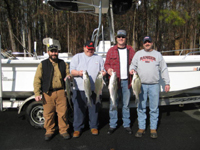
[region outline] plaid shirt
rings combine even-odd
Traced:
[[[118,48],[116,44],[115,46],[110,48],[108,52],[107,51],[106,60],[104,66],[104,67],[106,71],[110,68],[114,70],[115,72],[116,70],[116,74],[118,79],[118,83],[120,83],[120,62]],[[135,53],[135,52],[132,47],[127,45],[126,47],[128,51],[127,55],[128,59],[128,64],[127,73],[129,77],[128,76],[129,84],[129,89],[131,86],[131,81],[132,79],[130,74],[129,73],[129,66],[131,63],[133,57]]]

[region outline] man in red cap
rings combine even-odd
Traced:
[[[89,115],[89,124],[91,131],[92,135],[98,135],[98,112],[99,106],[98,102],[96,105],[96,94],[94,93],[95,87],[94,83],[98,74],[101,70],[104,76],[106,73],[104,70],[104,62],[103,58],[95,54],[94,53],[95,50],[93,41],[87,41],[84,46],[84,52],[76,54],[72,59],[70,65],[70,71],[71,73],[74,77],[75,88],[73,91],[73,95],[72,99],[74,108],[74,120],[73,124],[74,130],[73,137],[75,138],[79,137],[84,127],[84,121],[86,114],[87,109],[88,109]],[[84,78],[83,74],[87,71],[89,80],[90,80],[90,87],[89,89],[85,89],[84,84]],[[91,95],[86,94],[88,90],[91,90]],[[92,102],[88,105],[88,99]]]

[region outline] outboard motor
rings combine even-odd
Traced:
[[[132,6],[132,0],[113,0],[112,4],[113,2],[113,13],[115,14],[122,15],[126,13]]]

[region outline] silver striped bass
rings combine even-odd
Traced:
[[[110,78],[108,87],[110,95],[110,99],[111,99],[113,105],[112,106],[113,109],[116,109],[117,107],[116,103],[117,95],[117,88],[118,90],[117,79],[116,72],[112,72],[112,74]]]
[[[133,77],[131,85],[132,83],[132,89],[135,96],[135,103],[138,103],[139,101],[139,95],[141,91],[141,81],[138,74],[136,72],[135,74],[134,72]]]
[[[87,71],[83,71],[83,76],[84,88],[85,94],[87,98],[87,101],[90,106],[93,106],[91,104],[91,100],[90,96],[92,95],[91,86],[91,85],[88,73]]]
[[[101,103],[100,98],[101,93],[102,95],[103,84],[104,86],[103,74],[100,70],[95,81],[95,91],[94,91],[96,94],[96,103],[99,103],[97,102]]]

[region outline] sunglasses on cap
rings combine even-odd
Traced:
[[[125,38],[125,36],[117,36],[117,38]]]
[[[48,47],[50,48],[58,48],[58,46],[52,45],[50,46]]]

